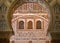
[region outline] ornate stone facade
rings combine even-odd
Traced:
[[[31,1],[31,0],[27,2],[26,0],[27,3],[25,3],[18,7],[16,11],[13,13],[12,24],[13,30],[15,34],[15,35],[12,36],[10,40],[10,43],[13,43],[14,40],[14,43],[29,43],[29,41],[33,41],[30,43],[37,43],[35,42],[40,43],[46,43],[48,40],[48,43],[50,43],[51,39],[50,35],[47,34],[47,33],[48,28],[49,24],[50,19],[49,21],[50,16],[48,12],[50,12],[46,10],[49,10],[45,8],[47,7],[40,5],[41,4],[37,1],[36,3],[35,0]]]
[[[25,1],[30,1],[30,0],[0,0],[0,43],[5,43],[6,42],[6,43],[9,43],[9,41],[12,34],[13,33],[12,31],[13,31],[12,26],[11,26],[11,18],[12,18],[12,14],[13,14],[13,12],[15,11],[17,7],[21,6],[23,3],[25,3]],[[60,28],[60,14],[59,14],[60,10],[59,10],[60,8],[59,7],[60,6],[60,0],[42,0],[41,3],[46,3],[48,7],[48,5],[50,10],[51,10],[51,14],[50,15],[51,18],[50,18],[50,24],[49,24],[48,32],[50,32],[53,41],[53,43],[57,43],[57,42],[59,43],[60,37],[59,36],[60,36],[60,29],[59,28]],[[32,41],[29,41],[29,43],[31,43]],[[36,0],[34,1],[37,2]],[[44,15],[43,17],[45,17]],[[56,4],[56,3],[58,3]],[[2,32],[2,31],[4,31]],[[7,36],[9,36],[7,37]],[[56,40],[58,40],[56,41]],[[32,0],[31,0],[32,1]],[[5,39],[6,39],[6,40]],[[5,41],[4,40],[5,40]]]

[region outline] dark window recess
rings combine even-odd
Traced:
[[[37,21],[36,25],[36,29],[41,29],[41,21]]]
[[[20,21],[19,24],[19,29],[24,29],[24,21]]]

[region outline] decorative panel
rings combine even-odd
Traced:
[[[60,5],[56,2],[55,6],[54,7],[55,14],[60,14]]]
[[[0,29],[2,29],[2,30],[6,28],[7,25],[6,24],[5,16],[7,8],[5,4],[0,4]]]
[[[3,4],[0,4],[0,14],[4,14],[3,13],[5,14],[7,9],[7,6]]]

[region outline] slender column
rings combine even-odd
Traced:
[[[27,22],[27,19],[25,19],[25,29],[27,29],[27,24],[28,26]]]
[[[34,18],[34,30],[36,30],[36,22]]]
[[[18,26],[19,26],[18,21],[15,21],[15,25],[14,23],[15,27],[15,35],[17,35],[17,29],[19,29]]]

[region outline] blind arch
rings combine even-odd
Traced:
[[[33,23],[34,22],[30,21],[28,23],[28,29],[33,29]]]

